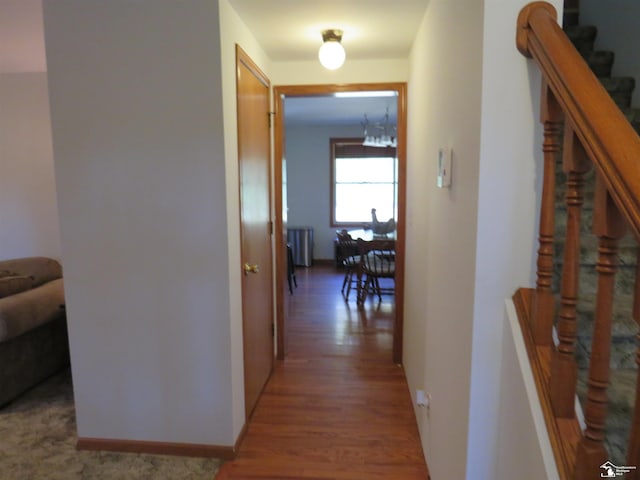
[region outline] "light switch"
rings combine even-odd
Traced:
[[[451,149],[446,147],[442,147],[438,149],[437,172],[437,187],[441,188],[450,187],[451,183]]]

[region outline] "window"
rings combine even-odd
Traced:
[[[331,219],[332,226],[358,226],[372,221],[371,209],[375,207],[377,216],[380,221],[386,221],[391,218],[397,218],[398,165],[395,147],[366,147],[362,145],[363,139],[331,139],[331,170],[332,174]]]

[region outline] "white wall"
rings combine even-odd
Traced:
[[[505,310],[503,324],[504,329],[500,375],[501,380],[499,400],[499,410],[497,444],[496,479],[508,480],[512,479],[527,480],[560,480],[544,417],[519,323],[513,302],[509,299],[505,304]]]
[[[241,47],[264,73],[269,77],[270,61],[244,23],[240,19],[227,0],[219,0],[223,105],[224,121],[224,140],[226,164],[226,212],[228,221],[227,225],[231,334],[231,371],[234,439],[238,436],[245,422],[242,319],[241,274],[240,209],[237,132],[236,85],[236,44]]]
[[[500,404],[504,303],[518,286],[532,286],[536,230],[536,210],[541,160],[541,136],[538,121],[539,78],[534,67],[515,50],[515,30],[517,14],[526,1],[506,2],[502,0],[464,1],[431,0],[412,51],[409,97],[409,163],[407,256],[413,260],[407,264],[406,279],[404,364],[411,390],[422,388],[432,395],[431,411],[417,410],[419,427],[432,478],[466,478],[470,480],[505,478],[497,476],[499,426],[504,419]],[[453,149],[453,186],[448,191],[435,188],[436,149],[442,145]],[[530,430],[517,433],[524,436],[536,434]]]
[[[640,56],[637,48],[640,43],[640,29],[638,29],[638,18],[640,18],[640,3],[636,0],[608,0],[604,2],[600,0],[580,0],[580,25],[595,25],[598,29],[595,45],[596,50],[612,50],[615,54],[615,59],[612,71],[612,76],[630,76],[635,78],[637,87],[634,92],[632,104],[636,107],[640,104],[638,90],[640,83]]]
[[[314,228],[314,240],[313,259],[333,259],[336,227],[330,227],[330,214],[331,210],[330,199],[331,174],[330,169],[330,137],[355,137],[362,136],[362,126],[286,126],[287,186],[288,210],[288,226],[291,228],[308,226]]]
[[[1,0],[0,5],[0,73],[7,73],[46,72],[42,9],[42,0]]]
[[[407,269],[405,275],[405,295],[404,366],[413,396],[417,388],[425,389],[432,397],[430,415],[423,409],[416,410],[424,449],[433,479],[464,478],[467,435],[472,334],[478,176],[480,149],[480,106],[482,77],[482,3],[472,0],[453,2],[446,0],[431,0],[412,50],[409,89],[409,108],[407,230]],[[436,162],[438,147],[451,147],[453,152],[452,188],[436,189]]]
[[[62,254],[65,267],[72,364],[79,437],[90,437],[232,446],[235,440],[232,370],[226,168],[218,4],[207,0],[190,0],[188,9],[174,0],[139,0],[135,2],[105,2],[101,0],[46,0],[44,10],[55,160],[61,224]]]
[[[60,241],[51,138],[50,119],[46,73],[35,72],[31,73],[0,73],[0,226],[0,259],[42,255],[60,259]]]
[[[325,69],[317,61],[273,62],[271,66],[271,79],[273,85],[335,84],[350,83],[406,82],[408,78],[408,59],[375,59],[373,60],[349,60],[340,69],[332,71]]]
[[[471,382],[471,401],[467,464],[474,469],[467,472],[467,478],[493,478],[497,452],[497,423],[501,414],[499,407],[500,366],[502,337],[503,300],[511,297],[517,287],[534,285],[535,253],[537,247],[538,206],[542,174],[542,129],[539,123],[539,108],[540,78],[538,68],[515,49],[515,29],[518,12],[528,1],[505,2],[501,0],[485,0],[484,9],[482,124],[478,203],[478,219]],[[553,0],[560,19],[562,14],[562,0]]]

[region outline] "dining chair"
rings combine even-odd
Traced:
[[[345,274],[342,286],[341,293],[345,294],[345,299],[348,301],[350,291],[353,285],[357,285],[358,280],[357,269],[360,263],[360,258],[358,254],[358,246],[356,242],[345,229],[336,232],[338,243],[338,257],[340,260],[341,264],[345,269]]]
[[[291,295],[293,292],[293,284],[297,289],[297,281],[295,271],[295,266],[291,244],[287,243],[287,271],[288,287]]]
[[[357,242],[360,256],[359,274],[358,276],[363,278],[359,286],[358,293],[358,303],[362,305],[370,293],[376,294],[381,302],[383,294],[395,295],[395,241],[386,239],[377,239],[366,241],[358,238]],[[380,279],[392,279],[392,286],[381,285]]]

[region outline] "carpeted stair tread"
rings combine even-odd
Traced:
[[[563,170],[562,162],[560,161],[556,167],[556,183],[557,187],[555,193],[556,206],[559,208],[566,208],[565,196],[566,194],[565,188],[567,179],[567,175]],[[595,188],[595,179],[594,170],[593,168],[584,175],[583,196],[584,205],[583,203],[583,208],[590,208],[593,203],[593,195]]]
[[[597,33],[597,27],[592,25],[576,25],[564,27],[564,30],[570,40],[579,52],[584,56],[594,50],[594,44]]]
[[[615,56],[613,51],[591,51],[584,56],[587,63],[596,76],[600,78],[605,77],[610,77]]]
[[[633,235],[627,234],[619,241],[618,248],[618,254],[619,268],[635,267],[637,261],[638,251],[638,245]],[[598,237],[589,232],[585,235],[582,235],[580,239],[580,265],[585,266],[591,265],[595,266],[598,256]],[[555,253],[556,263],[561,264],[563,260],[564,244],[564,236],[558,236],[555,240]]]
[[[631,100],[634,88],[635,88],[635,79],[632,77],[606,77],[599,79],[605,89],[617,105],[621,108],[627,108],[631,106]]]
[[[636,131],[636,132],[640,134],[640,109],[634,108],[628,107],[630,108],[623,108],[622,110],[624,115],[628,119],[632,126]]]
[[[637,373],[636,356],[638,348],[637,336],[639,328],[632,314],[636,264],[638,259],[638,241],[629,233],[620,240],[618,252],[618,270],[616,275],[610,350],[610,385],[608,391],[609,400],[605,442],[610,461],[617,465],[627,465],[626,452],[635,398]],[[592,171],[585,176],[584,203],[581,211],[579,294],[577,309],[576,359],[578,366],[578,396],[584,410],[595,310],[598,276],[595,265],[598,258],[598,239],[592,232],[595,178]],[[635,130],[640,134],[640,109],[631,108],[632,95],[635,88],[635,79],[628,77],[611,77],[615,53],[607,51],[597,51],[594,47],[598,31],[595,25],[577,25],[579,17],[579,8],[575,8],[564,28],[566,34]],[[562,170],[562,162],[559,154],[556,175],[556,209],[553,286],[558,301],[561,278],[567,215],[565,199],[566,175]]]
[[[635,283],[635,273],[636,267],[633,265],[619,265],[617,271],[615,279],[615,289],[618,294],[623,294],[632,290]],[[598,280],[598,273],[594,264],[580,265],[579,283],[582,294],[588,295],[596,292],[596,288]],[[559,292],[561,283],[562,265],[559,261],[554,267],[553,277],[552,281],[554,290]]]
[[[612,326],[612,337],[631,337],[635,343],[635,336],[638,332],[638,326],[632,315],[632,297],[627,294],[619,294],[615,299],[613,311]],[[579,330],[586,336],[591,336],[593,329],[593,325],[595,314],[595,310],[596,298],[594,294],[589,295],[583,295],[578,302],[577,308],[578,316],[577,322]]]
[[[637,370],[625,369],[611,371],[609,387],[607,393],[609,400],[607,421],[605,427],[606,435],[605,444],[610,455],[609,460],[618,465],[627,465],[626,453],[629,437],[634,406],[637,377]],[[587,387],[588,372],[584,371],[579,373],[577,391],[580,402],[584,409]]]
[[[635,361],[637,347],[637,343],[633,338],[629,337],[620,336],[618,337],[612,337],[610,360],[609,364],[611,372],[622,369],[633,370],[637,368]],[[592,343],[592,337],[586,335],[578,337],[576,344],[576,360],[579,371],[588,370],[590,354]]]
[[[563,13],[562,24],[565,29],[569,26],[575,26],[579,24],[579,8],[575,7],[571,7],[566,4],[563,9]]]
[[[593,203],[593,192],[589,193],[585,193],[585,200],[581,211],[580,228],[581,236],[588,236],[593,235],[593,218],[594,214]],[[563,199],[562,200],[563,203],[556,205],[555,232],[555,236],[557,240],[564,241],[566,233],[566,227],[568,212]],[[628,239],[625,235],[619,243],[620,248],[626,247],[630,245],[633,238]],[[593,248],[597,248],[597,237],[594,236],[593,244]],[[592,240],[587,239],[584,241],[588,242]],[[592,244],[588,243],[584,244],[588,246]]]
[[[564,206],[556,207],[555,237],[559,241],[565,242],[564,241],[566,233],[567,210]],[[581,222],[580,227],[581,235],[592,235],[593,219],[593,210],[591,206],[584,205],[581,214]]]

